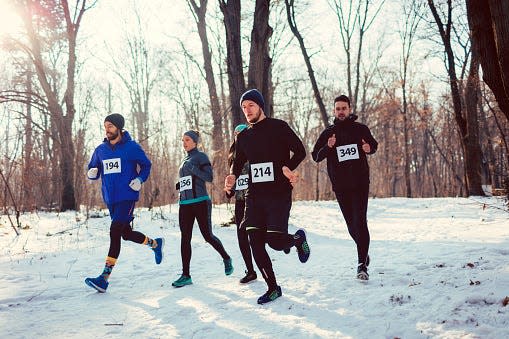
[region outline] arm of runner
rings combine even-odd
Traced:
[[[288,124],[284,124],[286,125],[286,130],[287,131],[283,132],[288,144],[289,148],[293,153],[292,157],[291,157],[286,165],[290,170],[294,170],[304,159],[306,155],[306,151],[304,146],[301,140],[291,128]]]
[[[198,177],[207,182],[212,182],[213,178],[213,173],[212,166],[207,156],[203,153],[202,154],[202,155],[199,159],[199,165],[195,165],[190,162],[185,163],[186,169],[187,169],[194,175]]]
[[[282,169],[283,174],[289,179],[290,184],[294,187],[296,183],[297,183],[299,179],[299,175],[298,172],[291,171],[287,166],[283,166]]]
[[[224,186],[224,191],[228,193],[229,194],[231,194],[232,191],[236,181],[236,176],[232,174],[231,174],[227,176],[226,175]]]
[[[91,180],[97,180],[99,177],[99,169],[101,165],[101,163],[97,156],[97,150],[95,150],[90,161],[88,165],[87,177]]]
[[[362,147],[366,154],[372,154],[376,152],[377,151],[378,143],[374,138],[371,133],[368,127],[366,125],[365,128],[363,132],[362,141],[363,146]],[[366,152],[364,144],[370,145],[369,146],[369,152]]]
[[[139,172],[138,176],[141,180],[142,183],[147,181],[148,178],[150,174],[152,164],[151,163],[151,162],[146,155],[146,154],[140,145],[136,143],[136,145],[134,149],[134,157],[136,161],[140,168],[140,172]]]
[[[328,142],[330,138],[330,134],[326,130],[321,133],[321,134],[318,139],[313,148],[312,155],[313,160],[316,162],[320,162],[326,158],[332,148],[328,147]],[[335,134],[333,134],[334,136],[335,138]]]

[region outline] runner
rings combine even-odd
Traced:
[[[151,239],[138,231],[134,231],[131,223],[134,218],[133,213],[136,202],[139,198],[139,192],[143,183],[147,180],[150,173],[151,163],[140,145],[133,140],[127,131],[123,131],[124,119],[122,115],[115,113],[105,117],[104,124],[106,136],[102,144],[96,148],[89,163],[87,175],[89,179],[94,180],[102,178],[102,196],[109,210],[111,219],[110,234],[110,246],[103,272],[96,278],[86,278],[85,283],[100,292],[104,293],[108,287],[110,275],[115,265],[120,253],[122,239],[146,245],[154,251],[156,264],[160,264],[163,257],[162,249],[164,244],[164,238]],[[139,173],[136,166],[140,168]]]
[[[264,111],[264,98],[258,90],[252,89],[243,94],[240,101],[245,117],[250,127],[238,135],[234,160],[231,174],[225,178],[225,191],[231,192],[236,180],[240,175],[246,161],[250,164],[250,179],[246,196],[245,216],[241,226],[245,228],[248,234],[255,261],[269,289],[257,300],[260,305],[274,300],[282,295],[281,287],[277,283],[270,258],[265,248],[265,244],[276,250],[281,251],[296,246],[300,262],[307,262],[310,252],[304,230],[299,230],[293,235],[288,234],[288,222],[292,201],[292,186],[297,183],[298,175],[293,171],[305,157],[305,149],[301,141],[287,123],[281,120],[266,117]]]
[[[226,275],[231,275],[233,271],[232,259],[225,250],[221,242],[212,232],[211,211],[212,205],[206,189],[205,182],[212,182],[213,177],[212,166],[206,154],[197,149],[197,145],[199,141],[199,133],[193,130],[189,130],[182,136],[183,147],[187,154],[182,163],[179,172],[180,179],[177,188],[180,192],[179,211],[179,222],[181,233],[181,252],[183,269],[182,274],[177,280],[171,284],[175,287],[181,287],[192,284],[192,279],[190,274],[191,244],[192,232],[195,219],[196,219],[203,237],[221,256],[224,262],[224,270]]]
[[[367,126],[355,121],[358,117],[351,113],[350,101],[347,96],[342,95],[335,98],[334,103],[334,124],[326,128],[319,137],[312,151],[313,161],[320,162],[327,157],[327,171],[332,184],[332,187],[347,225],[349,233],[357,246],[358,263],[357,270],[357,279],[364,280],[369,280],[368,267],[371,259],[368,254],[370,241],[370,236],[367,223],[367,212],[369,188],[369,169],[366,154],[372,154],[376,152],[378,145]]]

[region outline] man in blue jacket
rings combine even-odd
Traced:
[[[135,204],[138,199],[142,183],[146,181],[150,173],[151,163],[140,145],[133,140],[127,131],[123,131],[124,119],[122,115],[115,113],[107,116],[104,121],[106,137],[101,145],[96,148],[89,163],[87,177],[92,180],[102,179],[102,196],[110,212],[111,221],[110,232],[110,246],[103,272],[97,278],[86,278],[84,283],[104,294],[109,284],[108,279],[120,253],[121,239],[127,240],[146,245],[154,251],[156,264],[160,264],[163,256],[162,248],[164,244],[164,238],[152,239],[137,231],[133,231],[131,224]],[[140,169],[138,173],[137,165]]]

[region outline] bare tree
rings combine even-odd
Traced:
[[[338,20],[342,44],[344,50],[346,55],[347,71],[347,80],[348,94],[351,101],[351,105],[353,113],[357,114],[358,107],[359,92],[361,80],[361,65],[365,34],[369,30],[385,2],[385,0],[381,0],[378,5],[373,6],[374,0],[357,0],[351,1],[345,6],[345,2],[340,0],[328,0],[330,5],[334,10]]]
[[[243,64],[241,48],[241,5],[240,0],[219,0],[220,8],[223,14],[223,18],[226,32],[227,68],[229,88],[230,103],[232,114],[232,129],[243,121],[243,114],[239,102],[241,95],[245,92],[246,88],[243,72]]]
[[[422,3],[417,0],[413,0],[409,3],[405,2],[403,6],[403,18],[404,16],[403,26],[399,32],[402,43],[402,51],[400,59],[400,78],[402,94],[402,103],[401,112],[403,120],[403,132],[404,140],[403,144],[404,158],[404,171],[406,191],[406,197],[412,197],[412,192],[410,176],[410,165],[411,159],[409,140],[409,127],[408,116],[409,112],[408,93],[409,86],[408,82],[410,61],[415,38],[422,16],[423,3]]]
[[[439,31],[440,36],[443,44],[446,57],[446,67],[448,72],[455,119],[460,134],[461,144],[464,150],[465,158],[464,162],[467,185],[468,195],[485,195],[482,189],[480,155],[481,151],[478,137],[478,133],[472,135],[470,128],[474,128],[477,121],[477,116],[469,116],[469,111],[463,114],[461,95],[459,87],[459,80],[456,72],[455,57],[451,39],[451,35],[453,26],[452,17],[452,5],[451,0],[447,0],[446,15],[446,20],[444,23],[433,0],[428,0],[428,4]],[[469,126],[469,123],[474,124]]]
[[[255,6],[253,26],[251,32],[250,56],[248,74],[248,88],[258,88],[261,92],[265,99],[265,105],[264,109],[267,116],[273,116],[273,110],[271,80],[271,74],[272,60],[269,54],[269,40],[273,33],[273,29],[269,24],[270,4],[270,0],[256,0]]]
[[[509,23],[507,18],[509,17],[509,3],[505,0],[492,0],[486,1],[470,0],[466,0],[467,13],[472,39],[475,43],[474,47],[477,51],[483,71],[483,78],[494,94],[497,100],[499,107],[509,121]]]
[[[17,45],[27,53],[35,68],[36,75],[44,96],[39,102],[45,106],[50,114],[51,122],[55,132],[55,145],[58,149],[58,161],[61,186],[60,208],[62,211],[76,209],[76,203],[74,189],[74,166],[75,150],[74,150],[72,129],[75,112],[74,94],[75,88],[75,77],[77,60],[76,49],[78,31],[84,14],[88,9],[86,0],[76,2],[72,13],[67,0],[43,2],[24,1],[18,0],[16,4],[25,26],[28,40],[27,44],[18,41]],[[59,98],[59,88],[53,78],[56,74],[51,74],[44,56],[46,46],[57,45],[63,43],[67,46],[66,75],[66,80],[63,98]],[[20,100],[26,103],[32,101],[33,94],[26,93],[18,93],[18,98],[25,97]],[[46,33],[50,33],[51,38],[47,39]]]
[[[329,124],[329,119],[319,88],[315,77],[315,73],[311,64],[311,59],[304,44],[304,40],[297,26],[295,15],[295,9],[294,0],[285,0],[286,9],[288,22],[291,30],[298,42],[306,65],[313,91],[316,103],[317,103],[320,114],[324,127],[327,127]]]

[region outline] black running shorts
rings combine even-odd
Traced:
[[[288,233],[288,225],[289,215],[292,203],[291,191],[282,193],[267,195],[263,195],[259,194],[246,196],[245,203],[245,212],[241,227],[245,227],[248,232],[254,229],[259,229],[276,232]]]

